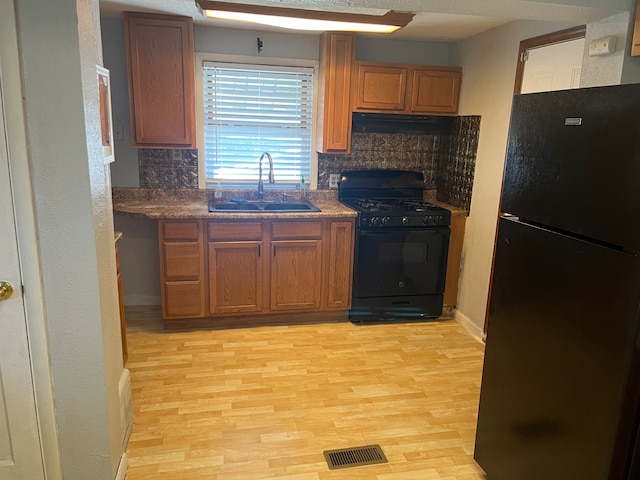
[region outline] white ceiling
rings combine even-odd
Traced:
[[[409,25],[388,36],[394,39],[432,41],[454,41],[466,38],[513,20],[534,20],[568,22],[576,25],[607,17],[629,9],[633,2],[628,0],[426,0],[249,0],[224,0],[228,2],[333,11],[346,11],[356,13],[381,14],[389,10],[417,13]],[[113,15],[126,10],[192,16],[196,24],[233,28],[242,28],[273,31],[278,29],[236,22],[207,19],[200,14],[193,0],[100,0],[101,12],[106,15]]]

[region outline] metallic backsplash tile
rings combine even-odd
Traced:
[[[377,133],[352,133],[351,155],[318,154],[318,189],[329,189],[329,175],[348,169],[371,168],[395,168],[422,171],[425,177],[425,189],[437,191],[436,199],[466,210],[470,208],[480,123],[480,116],[459,116],[454,123],[452,132],[447,133],[422,135]],[[139,149],[138,154],[140,182],[141,188],[198,189],[198,150],[158,149]]]
[[[431,135],[396,134],[380,133],[352,133],[351,154],[347,155],[331,154],[318,154],[318,189],[328,189],[330,174],[339,174],[342,170],[366,168],[395,168],[422,171],[425,177],[425,189],[437,191],[436,199],[468,211],[470,207],[479,132],[480,116],[458,116],[451,132]]]

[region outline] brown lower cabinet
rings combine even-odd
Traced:
[[[237,221],[195,219],[191,220],[159,220],[159,229],[163,316],[167,324],[172,320],[211,318],[214,324],[216,317],[245,316],[274,313],[316,312],[346,310],[350,307],[354,241],[354,219],[316,219]]]
[[[183,319],[188,318],[200,318],[205,316],[205,269],[203,225],[201,220],[183,220],[159,221],[159,237],[162,305],[163,318]]]
[[[448,316],[453,315],[453,309],[457,306],[458,288],[463,246],[466,221],[466,216],[458,215],[451,216],[451,231],[448,254],[447,273],[444,295],[444,315]]]

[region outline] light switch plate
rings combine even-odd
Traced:
[[[330,174],[329,181],[329,188],[332,189],[337,189],[338,187],[338,183],[340,179],[340,174]]]

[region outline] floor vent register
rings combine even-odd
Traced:
[[[379,445],[367,445],[369,446],[356,447],[343,449],[329,450],[323,452],[327,463],[330,470],[382,463],[387,463],[388,461]]]

